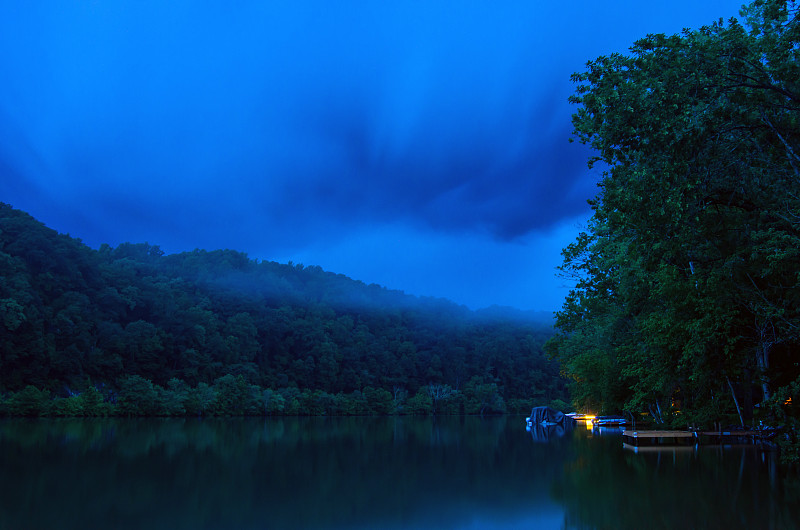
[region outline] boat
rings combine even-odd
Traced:
[[[573,422],[572,418],[569,417],[563,413],[549,407],[533,407],[530,417],[526,417],[526,425],[529,427],[535,425],[559,425]]]
[[[579,413],[575,412],[570,412],[572,413],[567,413],[566,416],[570,417],[573,419],[577,421],[590,421],[594,419],[595,417],[594,415],[588,414]]]
[[[594,427],[617,426],[622,426],[627,425],[627,421],[624,417],[620,416],[598,416],[591,420]]]

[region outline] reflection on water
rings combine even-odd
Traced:
[[[5,420],[0,423],[0,530],[60,528],[243,529],[270,528],[680,528],[795,528],[800,517],[796,503],[799,483],[795,476],[783,477],[772,456],[747,448],[640,454],[623,451],[620,436],[578,428],[559,432],[526,432],[523,418],[303,418],[208,420]]]
[[[555,497],[564,505],[566,512],[565,528],[622,529],[646,528],[655,529],[697,528],[706,529],[800,529],[800,482],[796,473],[788,474],[778,466],[778,453],[761,451],[753,446],[669,446],[642,448],[638,451],[622,450],[622,430],[594,429],[591,435],[574,437],[574,457],[565,462],[564,474],[553,491]]]
[[[531,434],[532,439],[536,442],[543,443],[549,443],[570,434],[574,426],[572,422],[565,422],[565,424],[558,424],[554,425],[550,424],[533,424],[526,427],[527,432]]]

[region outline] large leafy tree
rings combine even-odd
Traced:
[[[689,422],[702,422],[737,409],[742,420],[748,420],[754,402],[770,402],[776,389],[798,376],[797,357],[791,353],[800,338],[800,274],[800,20],[794,0],[758,0],[741,9],[744,25],[734,19],[676,35],[649,35],[633,44],[628,55],[614,54],[589,62],[585,71],[572,76],[578,87],[571,101],[579,107],[572,119],[578,139],[593,146],[596,154],[588,163],[605,168],[587,232],[565,250],[562,271],[577,281],[558,316],[558,334],[548,346],[574,380],[578,399],[599,401],[598,408],[651,411],[657,419],[665,421],[669,408],[682,408]]]

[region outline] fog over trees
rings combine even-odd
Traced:
[[[59,414],[67,415],[124,414],[130,415],[287,414],[493,413],[528,410],[533,403],[564,403],[568,398],[557,364],[543,354],[543,344],[552,334],[552,325],[536,314],[497,307],[475,312],[443,299],[419,298],[327,272],[318,267],[253,260],[233,250],[203,251],[166,255],[156,245],[127,243],[92,250],[78,240],[49,229],[24,212],[0,204],[0,389],[5,413],[22,415]]]

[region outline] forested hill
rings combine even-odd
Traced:
[[[347,412],[390,412],[414,408],[433,412],[439,407],[468,412],[528,409],[534,401],[544,403],[566,398],[558,367],[543,356],[542,346],[553,330],[535,314],[499,308],[475,312],[444,299],[418,298],[311,267],[254,260],[232,250],[202,251],[165,255],[156,245],[127,243],[93,249],[75,239],[52,230],[25,213],[0,202],[0,392],[15,392],[31,385],[51,396],[67,396],[89,388],[100,389],[111,402],[128,387],[189,392],[200,387],[217,392],[207,405],[234,414],[268,408],[262,397],[274,393],[287,406],[274,412],[336,413],[336,402],[351,407]],[[239,385],[238,410],[217,399],[225,384]],[[380,409],[364,403],[382,402]]]

